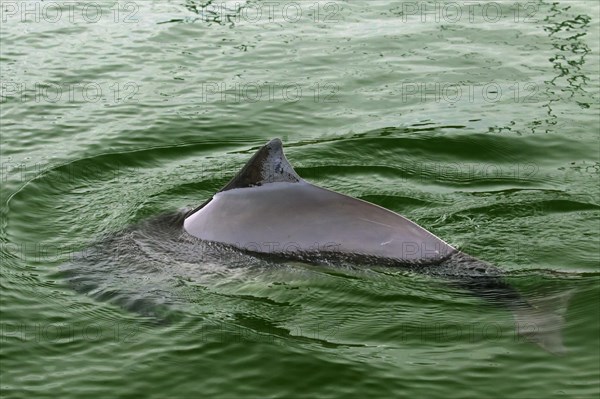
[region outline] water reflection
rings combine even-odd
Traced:
[[[205,1],[197,0],[186,0],[183,6],[189,11],[194,14],[194,17],[177,18],[162,22],[162,24],[167,23],[182,22],[186,23],[203,22],[210,24],[226,25],[233,27],[237,20],[238,22],[242,11],[248,3],[238,2],[225,2],[221,1],[216,3],[212,0]]]
[[[583,68],[586,56],[592,51],[583,39],[587,35],[591,17],[587,15],[577,15],[573,18],[570,13],[571,5],[566,6],[555,2],[550,6],[550,10],[544,21],[544,29],[549,35],[556,53],[549,60],[553,65],[553,70],[558,74],[546,82],[547,86],[546,93],[549,101],[546,105],[548,118],[543,121],[539,119],[531,123],[532,134],[541,129],[546,133],[552,132],[559,122],[555,108],[562,105],[576,102],[582,109],[590,109],[589,94],[585,91],[590,81]]]

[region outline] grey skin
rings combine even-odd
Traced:
[[[185,215],[184,230],[189,234],[202,240],[224,244],[255,253],[303,259],[334,257],[355,260],[366,260],[380,264],[408,267],[431,274],[442,276],[486,299],[499,303],[512,311],[518,333],[552,353],[563,353],[561,330],[564,320],[562,313],[549,311],[545,305],[535,305],[526,301],[511,287],[502,280],[502,270],[470,256],[454,248],[433,234],[404,217],[382,207],[310,184],[298,175],[285,157],[281,140],[273,139],[259,150],[230,182],[205,203]],[[547,301],[565,309],[570,293],[553,297]]]
[[[437,263],[456,252],[454,248],[436,236],[404,217],[379,206],[313,185],[300,178],[286,159],[280,139],[274,139],[259,150],[233,180],[206,203],[186,217],[184,227],[188,233],[203,240],[223,243],[255,252],[289,254],[300,253],[304,254],[330,252],[336,252],[341,255],[370,257],[396,261],[400,263]]]

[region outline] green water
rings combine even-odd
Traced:
[[[0,34],[2,197],[2,266],[0,270],[0,396],[12,398],[151,397],[435,397],[596,398],[600,395],[599,286],[600,234],[599,5],[596,1],[460,2],[307,1],[270,3],[185,0],[127,2],[3,2]],[[381,205],[407,216],[453,245],[507,270],[510,283],[528,298],[541,298],[552,292],[571,292],[563,334],[568,353],[559,358],[516,336],[510,313],[437,279],[397,269],[359,265],[332,267],[291,262],[271,263],[245,256],[184,261],[154,249],[123,245],[124,257],[99,252],[80,274],[90,285],[77,289],[60,277],[59,269],[95,242],[157,215],[200,204],[226,183],[260,145],[279,136],[296,171],[310,182]]]

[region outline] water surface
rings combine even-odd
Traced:
[[[387,2],[379,1],[281,2],[270,9],[259,1],[217,2],[193,0],[78,3],[70,11],[65,3],[32,2],[24,14],[22,2],[4,2],[0,32],[2,194],[2,229],[0,385],[4,397],[317,397],[577,397],[597,397],[600,393],[599,263],[600,259],[599,5],[591,1],[495,2],[483,7],[469,2]],[[380,205],[405,215],[453,245],[508,271],[508,281],[528,299],[544,298],[554,292],[574,290],[565,316],[564,341],[570,352],[559,358],[517,337],[510,313],[432,276],[397,269],[363,265],[315,265],[298,262],[275,262],[197,245],[168,246],[172,231],[152,230],[151,239],[128,234],[128,228],[203,202],[230,179],[260,145],[279,136],[297,173],[312,183]],[[82,259],[75,284],[61,277],[59,270]]]

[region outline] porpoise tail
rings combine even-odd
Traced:
[[[512,309],[515,325],[515,332],[519,338],[535,343],[548,352],[558,355],[562,355],[566,354],[567,350],[563,343],[562,333],[565,323],[565,316],[569,299],[573,296],[573,290],[567,291],[528,301],[528,306],[517,306]]]
[[[549,295],[534,297],[525,297],[516,289],[506,281],[506,273],[498,267],[459,251],[441,264],[432,266],[424,270],[429,274],[449,279],[453,285],[466,290],[489,302],[503,307],[511,312],[514,319],[514,338],[518,341],[528,341],[536,344],[548,352],[558,355],[563,355],[567,351],[562,342],[562,331],[565,324],[565,316],[569,300],[573,294],[574,290],[555,292]]]

